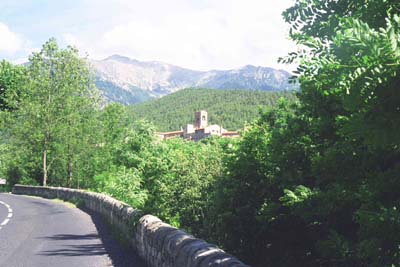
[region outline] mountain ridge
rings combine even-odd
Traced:
[[[102,91],[104,98],[109,101],[119,102],[126,105],[143,102],[150,99],[164,96],[186,88],[207,88],[223,90],[230,89],[258,90],[265,91],[290,91],[296,88],[287,82],[291,74],[283,70],[277,70],[272,68],[259,66],[247,65],[237,69],[200,71],[189,69],[167,63],[156,61],[141,61],[117,54],[114,54],[102,60],[94,60],[90,59],[89,62],[95,73],[95,82],[97,87]]]

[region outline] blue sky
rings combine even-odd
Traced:
[[[287,37],[287,26],[281,17],[282,11],[293,4],[292,0],[140,0],[0,0],[0,59],[6,59],[18,63],[26,61],[29,54],[40,49],[41,45],[51,37],[55,37],[62,46],[69,44],[77,47],[83,55],[87,54],[90,58],[101,59],[114,54],[119,54],[140,60],[156,60],[198,70],[237,68],[249,64],[288,69],[290,67],[276,63],[277,58],[295,49],[294,45]]]

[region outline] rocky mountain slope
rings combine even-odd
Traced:
[[[149,99],[161,97],[185,88],[239,89],[270,91],[285,91],[294,89],[293,85],[288,84],[288,79],[291,75],[286,71],[263,67],[257,67],[249,65],[239,69],[227,70],[196,71],[156,61],[143,62],[118,55],[114,55],[103,60],[89,60],[95,72],[96,78],[96,86],[100,89],[107,100],[127,104],[143,102]]]

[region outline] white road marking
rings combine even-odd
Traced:
[[[5,219],[0,225],[2,226],[6,225],[9,221],[9,218]]]
[[[8,214],[6,219],[0,224],[0,228],[1,230],[3,225],[4,227],[10,220],[10,219],[13,215],[13,211],[10,206],[6,203],[2,201],[0,201],[0,204],[4,205],[8,210]]]

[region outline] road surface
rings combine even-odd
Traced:
[[[146,266],[131,251],[118,245],[98,215],[86,213],[79,209],[57,201],[38,198],[0,193],[0,267],[11,267],[45,267],[49,266],[66,267],[97,267],[108,266],[123,267],[127,266],[140,267]]]

